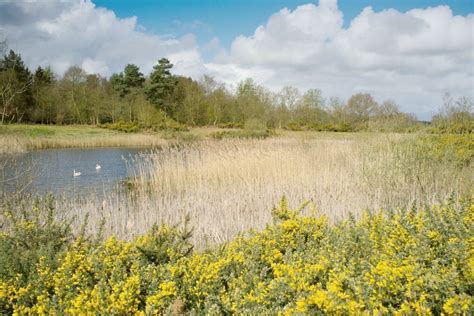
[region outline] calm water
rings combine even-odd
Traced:
[[[146,149],[130,148],[94,148],[92,149],[58,149],[33,151],[28,153],[8,156],[0,156],[0,164],[7,164],[0,176],[0,189],[7,193],[23,188],[33,194],[44,194],[51,192],[57,195],[65,194],[71,196],[83,195],[94,191],[100,195],[117,187],[118,183],[129,175],[134,166],[130,162],[131,158],[140,152],[146,151]],[[82,174],[77,177],[73,177],[73,169]],[[101,169],[96,171],[96,164],[101,165]],[[126,160],[129,161],[128,168]]]

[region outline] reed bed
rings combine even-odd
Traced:
[[[205,140],[181,146],[167,146],[136,157],[130,163],[134,172],[129,190],[117,192],[100,201],[90,198],[78,203],[60,203],[70,215],[76,215],[78,221],[88,212],[92,228],[105,219],[105,235],[115,234],[125,239],[142,234],[154,223],[177,224],[189,215],[194,231],[194,240],[197,245],[212,244],[230,240],[242,231],[263,228],[272,221],[271,210],[284,195],[292,208],[304,201],[310,201],[317,208],[317,212],[325,214],[333,221],[346,218],[350,213],[357,217],[360,211],[367,209],[373,210],[434,204],[443,200],[452,193],[466,194],[473,186],[472,169],[460,168],[425,161],[401,144],[408,137],[401,135],[372,135],[362,137],[330,137],[308,138],[280,137],[263,140]],[[306,215],[312,211],[309,207],[302,212]]]
[[[60,148],[79,148],[102,147],[158,147],[174,140],[165,133],[148,133],[144,132],[132,133],[126,133],[100,128],[95,126],[73,125],[62,126],[46,125],[11,124],[0,126],[0,154],[10,154],[23,153],[30,150]]]
[[[135,134],[120,134],[116,135],[84,136],[72,137],[74,136],[60,137],[35,137],[35,138],[19,136],[20,137],[10,136],[0,137],[0,154],[6,154],[23,153],[30,150],[58,148],[80,148],[103,147],[153,147],[165,145],[169,141],[157,135]]]
[[[0,155],[5,154],[12,154],[23,153],[27,151],[27,148],[25,142],[20,139],[16,137],[9,137],[2,135],[0,135]]]

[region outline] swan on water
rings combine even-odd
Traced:
[[[98,170],[102,169],[100,168],[102,167],[98,164],[97,163],[95,169]]]
[[[81,175],[81,172],[76,172],[74,168],[73,172],[73,176],[76,177]]]

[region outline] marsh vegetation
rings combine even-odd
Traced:
[[[0,213],[0,314],[261,314],[473,314],[473,259],[474,117],[471,99],[445,97],[443,109],[429,122],[420,122],[411,114],[403,113],[392,100],[377,102],[369,93],[356,93],[346,101],[324,97],[319,89],[303,91],[288,86],[275,93],[247,78],[234,89],[205,76],[198,81],[171,73],[173,65],[162,57],[146,78],[133,63],[107,79],[72,66],[59,78],[48,68],[39,68],[32,74],[17,53],[11,51],[0,60],[0,181],[15,180],[16,189],[1,192]],[[16,154],[54,148],[124,147],[147,149],[137,155],[127,157],[128,177],[103,194],[39,196],[27,189],[36,175],[34,158],[25,165],[18,163]],[[88,176],[69,167],[64,173],[68,178]],[[6,168],[18,168],[8,180]],[[95,160],[87,164],[94,174]],[[74,149],[79,162],[81,149]]]
[[[194,228],[193,240],[196,244],[202,246],[231,240],[241,232],[251,229],[261,229],[271,222],[271,209],[284,195],[292,208],[303,201],[310,201],[333,222],[346,218],[351,214],[358,217],[360,211],[426,206],[443,201],[452,194],[467,196],[474,186],[474,175],[472,161],[474,154],[474,141],[471,135],[426,136],[399,134],[380,134],[362,133],[346,134],[303,132],[288,132],[267,139],[227,138],[216,140],[211,137],[190,143],[164,145],[159,148],[145,151],[128,159],[130,173],[125,190],[112,191],[99,199],[92,197],[79,200],[71,197],[62,199],[57,207],[67,218],[75,218],[74,225],[78,229],[83,218],[87,215],[91,224],[88,229],[94,230],[105,219],[104,233],[126,239],[144,233],[155,223],[177,224],[187,215]]]

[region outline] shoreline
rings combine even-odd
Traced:
[[[66,126],[46,125],[22,124],[0,125],[0,154],[13,154],[24,153],[33,150],[70,148],[95,148],[142,147],[154,147],[163,146],[175,142],[184,142],[206,138],[211,132],[218,130],[213,128],[197,129],[193,129],[188,132],[174,132],[170,131],[154,132],[145,132],[128,133],[109,130],[94,126],[84,125],[70,125]]]
[[[24,153],[34,150],[52,149],[75,148],[97,148],[142,147],[156,147],[168,145],[173,143],[190,142],[212,138],[212,133],[233,130],[215,127],[196,127],[192,128],[188,131],[170,131],[150,132],[144,131],[132,133],[128,133],[101,128],[96,126],[86,125],[64,125],[18,124],[0,125],[0,154],[15,154]],[[278,137],[297,137],[303,139],[310,139],[316,137],[324,137],[330,135],[331,138],[337,137],[338,138],[362,137],[375,134],[368,132],[348,133],[305,131],[299,131],[277,130]]]

